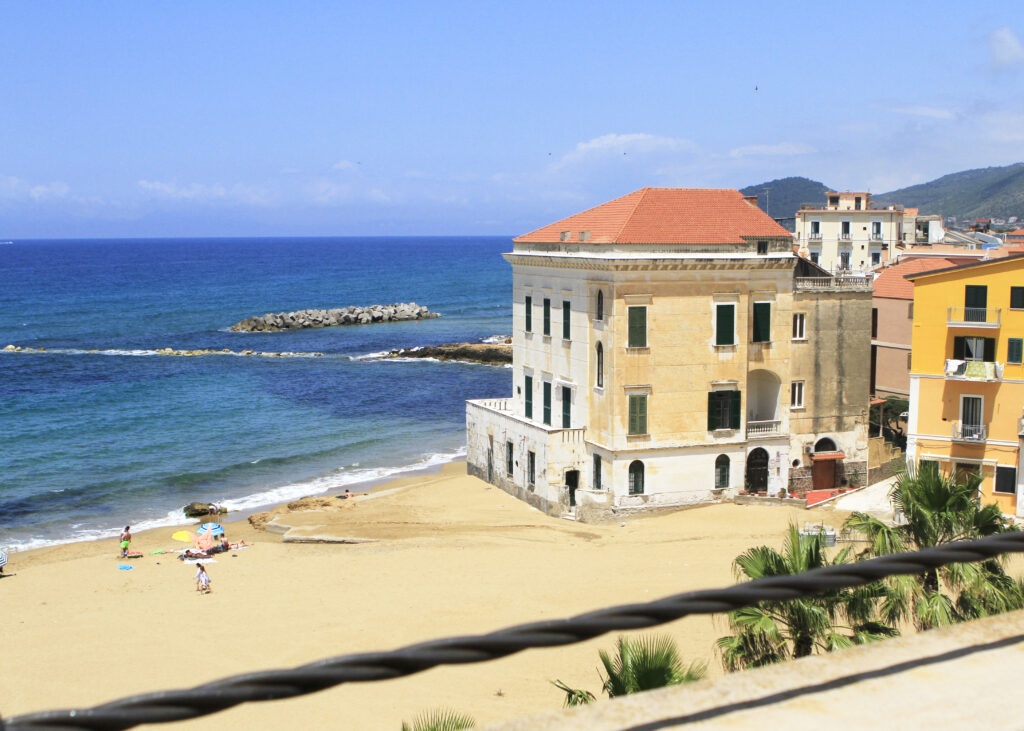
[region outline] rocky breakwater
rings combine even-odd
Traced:
[[[312,309],[281,313],[269,313],[248,318],[234,325],[230,329],[237,332],[261,332],[328,327],[437,318],[439,314],[415,303],[399,303],[390,305],[375,305],[364,307],[352,307],[328,309]]]
[[[396,350],[380,355],[380,359],[409,358],[432,359],[443,361],[453,361],[479,363],[483,364],[501,366],[512,363],[512,352],[511,337],[502,342],[478,343],[453,343]]]

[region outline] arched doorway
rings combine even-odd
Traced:
[[[769,456],[766,450],[762,448],[756,448],[747,456],[745,477],[747,490],[753,492],[766,492],[768,480],[768,468]]]
[[[832,490],[836,484],[837,465],[844,456],[838,449],[835,441],[826,437],[820,439],[815,443],[812,458],[812,487],[816,490]]]
[[[639,460],[635,460],[629,466],[629,495],[638,495],[644,493],[644,466],[643,462]]]
[[[820,439],[814,444],[814,452],[833,452],[838,451],[835,442],[831,439],[826,437]]]

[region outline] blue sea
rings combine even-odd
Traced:
[[[464,457],[465,399],[506,396],[511,390],[511,369],[490,366],[413,360],[372,360],[365,356],[397,348],[454,342],[477,342],[511,331],[511,270],[499,254],[512,248],[509,238],[304,238],[21,241],[0,245],[0,348],[8,344],[63,352],[0,353],[0,548],[17,549],[114,535],[127,523],[136,530],[182,522],[181,506],[192,501],[221,501],[231,510],[249,510],[301,496],[350,488]],[[269,333],[233,333],[227,328],[246,317],[263,313],[414,301],[442,314],[440,319]],[[161,348],[321,352],[324,357],[276,358],[216,356],[176,357],[153,354]]]

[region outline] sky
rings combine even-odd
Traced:
[[[788,2],[602,1],[326,2],[75,0],[0,0],[0,239],[171,236],[517,235],[645,186],[738,188],[796,174],[835,188],[880,193],[972,168],[1024,161],[1024,15],[1021,2]]]

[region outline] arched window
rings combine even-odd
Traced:
[[[636,460],[631,463],[629,467],[629,494],[632,495],[644,494],[644,465],[642,461]]]
[[[729,479],[730,461],[729,457],[723,454],[718,456],[715,463],[715,488],[725,488],[729,487]]]
[[[603,345],[599,342],[596,347],[596,383],[597,387],[603,387]]]
[[[826,437],[820,439],[814,444],[814,452],[833,452],[838,451],[835,442],[831,439]]]
[[[596,315],[595,319],[599,321],[603,320],[604,310],[604,299],[602,290],[598,290],[597,296],[596,309]]]

